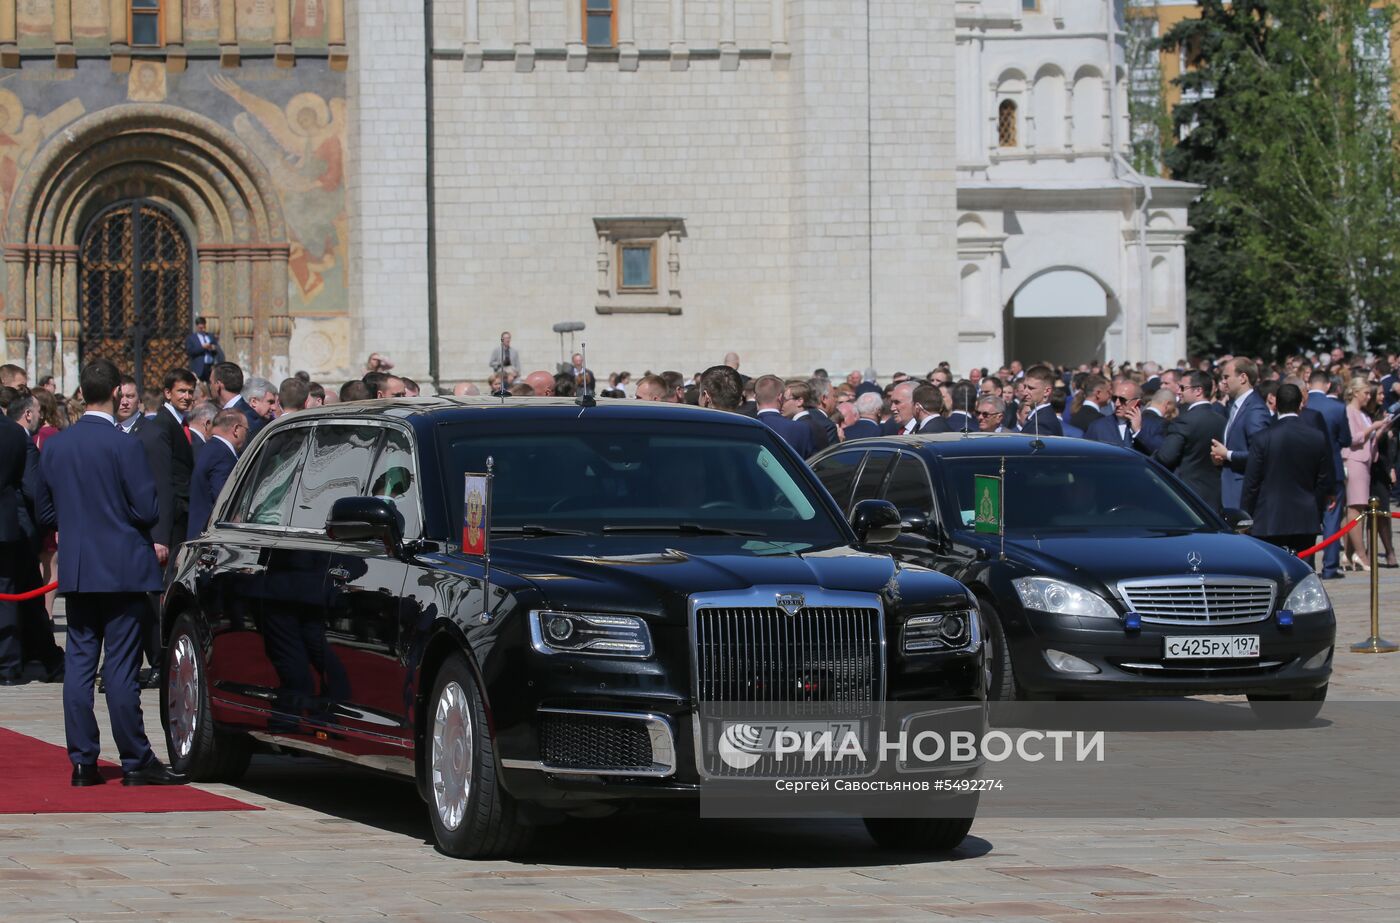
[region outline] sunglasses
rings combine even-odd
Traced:
[[[976,416],[983,419],[992,417],[1001,416],[1003,412],[999,411],[977,411]]]
[[[1114,396],[1113,401],[1117,404],[1122,405],[1131,403],[1134,399],[1127,398],[1120,396]]]

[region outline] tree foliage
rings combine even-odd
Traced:
[[[1162,40],[1168,51],[1186,50],[1190,66],[1177,81],[1184,98],[1173,114],[1178,140],[1165,157],[1174,177],[1206,187],[1190,215],[1194,232],[1187,250],[1188,317],[1192,352],[1232,351],[1266,355],[1297,348],[1345,343],[1366,349],[1397,342],[1400,227],[1396,225],[1397,161],[1386,40],[1392,16],[1389,7],[1374,10],[1362,0],[1199,0],[1201,18],[1178,23]]]

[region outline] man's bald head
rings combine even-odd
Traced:
[[[480,394],[479,390],[476,385],[468,382],[460,382],[453,387],[453,396],[475,396]]]
[[[551,373],[542,370],[533,372],[526,376],[525,381],[534,391],[535,396],[546,397],[555,395],[555,379]]]

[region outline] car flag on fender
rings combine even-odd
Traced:
[[[462,538],[462,552],[467,555],[477,556],[485,558],[489,552],[491,476],[487,474],[466,473],[465,478],[464,503],[464,520]]]

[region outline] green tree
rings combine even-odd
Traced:
[[[1177,80],[1185,98],[1173,115],[1178,140],[1165,156],[1173,177],[1206,187],[1190,215],[1194,232],[1187,250],[1188,319],[1192,352],[1229,351],[1272,354],[1299,347],[1346,343],[1358,349],[1388,345],[1397,340],[1400,229],[1396,225],[1397,165],[1386,38],[1393,15],[1389,7],[1375,10],[1364,0],[1201,0],[1201,18],[1178,23],[1162,40],[1168,51],[1185,50],[1192,66]]]

